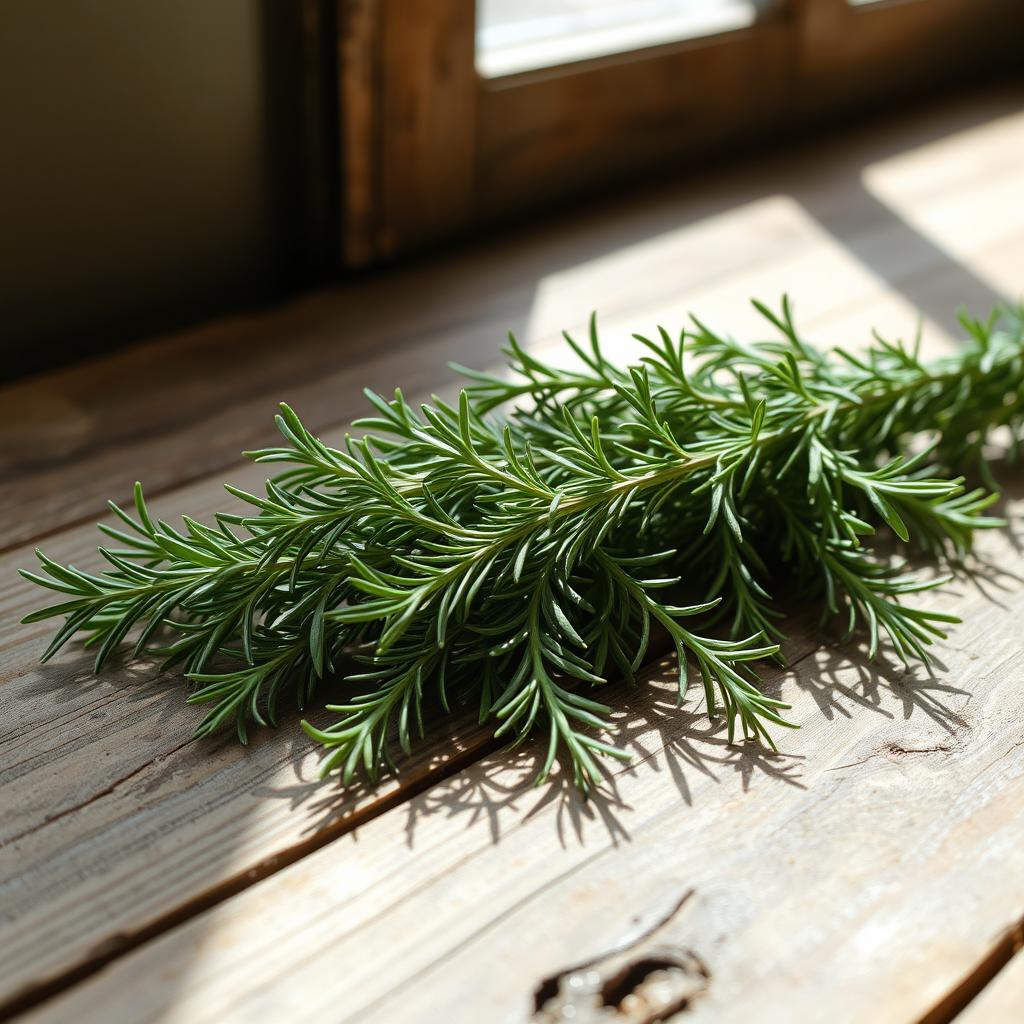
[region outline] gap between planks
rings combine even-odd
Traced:
[[[295,833],[309,823],[303,814],[280,805],[262,809],[257,784],[292,767],[270,738],[260,737],[246,753],[230,745],[188,744],[194,713],[185,707],[167,708],[166,681],[149,669],[132,682],[133,696],[124,695],[114,674],[88,685],[84,658],[40,669],[32,664],[49,627],[44,623],[28,629],[12,625],[38,600],[29,585],[21,584],[0,596],[5,625],[0,625],[0,644],[10,677],[2,694],[17,713],[9,718],[14,730],[0,745],[0,765],[15,812],[0,833],[0,896],[23,887],[17,862],[30,857],[36,865],[32,884],[52,894],[34,918],[41,948],[22,947],[0,958],[0,992],[9,998],[19,969],[32,975],[14,988],[43,991],[67,974],[104,962],[139,935],[150,936],[162,921],[181,920],[180,906],[205,906],[206,892],[197,895],[190,879],[165,865],[161,873],[159,906],[146,905],[145,870],[155,870],[140,850],[145,844],[156,843],[150,854],[181,859],[184,839],[199,846],[220,843],[220,856],[241,859],[242,849],[231,851],[230,823],[207,806],[196,816],[179,784],[154,781],[161,771],[208,790],[214,808],[229,796],[243,800],[234,818],[258,811],[263,834],[243,847],[253,864],[277,857],[277,843],[286,851],[295,847]],[[155,500],[154,513],[167,516],[186,508],[202,519],[223,504],[220,493],[204,482]],[[103,864],[131,855],[117,879],[106,878],[102,865],[81,863],[85,847],[95,850],[97,821],[106,823],[108,847]],[[91,528],[76,528],[57,537],[49,552],[57,558],[80,561],[94,535]],[[88,915],[113,905],[120,909],[107,927],[119,939],[96,945]],[[214,872],[228,870],[225,880],[211,884],[212,891],[235,891],[251,868],[215,864]],[[315,749],[310,742],[298,748],[294,771],[304,781],[314,773]],[[241,468],[234,478],[243,487],[258,488],[264,469],[252,465]],[[181,833],[168,840],[165,800],[178,808]],[[98,763],[119,782],[89,789]],[[12,572],[24,551],[0,560],[4,572]],[[385,800],[404,800],[404,780]],[[54,704],[54,677],[67,697]],[[108,817],[98,816],[96,804],[105,795]],[[143,873],[134,877],[132,863]]]
[[[384,390],[400,382],[408,393],[428,390],[443,380],[442,361],[448,357],[482,368],[509,326],[539,342],[581,322],[599,294],[603,316],[631,330],[647,324],[622,322],[660,307],[671,321],[697,305],[705,319],[749,297],[731,291],[720,305],[713,292],[722,279],[748,279],[750,290],[766,300],[809,273],[819,282],[797,301],[801,319],[835,285],[836,267],[821,263],[821,231],[894,286],[904,282],[911,304],[944,311],[950,292],[973,304],[985,304],[993,292],[956,262],[996,243],[1012,201],[1015,167],[1000,156],[1021,145],[1020,87],[1009,85],[900,115],[838,138],[815,142],[758,161],[757,174],[735,168],[704,175],[687,184],[568,217],[443,256],[435,265],[420,263],[299,300],[272,312],[217,323],[1,389],[0,451],[8,485],[0,495],[0,551],[31,542],[92,518],[107,498],[126,496],[126,461],[154,496],[221,471],[244,449],[271,441],[273,403],[285,393],[315,431],[326,430],[350,417],[337,409],[358,401],[364,383]],[[774,198],[804,212],[804,222],[754,215],[749,210]],[[877,282],[866,280],[862,267],[847,303],[855,306]],[[926,281],[937,274],[948,278],[944,289],[930,289]],[[888,158],[907,148],[912,152],[908,167]],[[860,181],[864,167],[880,160],[866,188]],[[566,293],[552,309],[552,290]],[[341,345],[349,367],[337,366]],[[251,357],[239,367],[239,346]],[[954,240],[955,260],[945,241]]]
[[[948,1024],[955,1019],[960,1024],[1008,1024],[1021,1014],[1024,1007],[1024,952],[1024,916],[994,943],[991,949],[957,985],[931,1010],[922,1017],[917,1024]]]
[[[139,783],[139,792],[147,793],[146,787],[154,787],[153,794],[165,795],[153,777],[161,768],[184,774],[187,779],[190,771],[194,770],[195,750],[187,747],[180,749],[160,745],[167,737],[164,731],[169,725],[172,735],[186,736],[191,723],[189,713],[173,713],[169,715],[165,712],[167,696],[159,692],[158,685],[151,677],[144,681],[144,697],[140,702],[121,709],[125,712],[121,721],[127,721],[132,713],[141,710],[150,717],[133,733],[139,755],[134,761],[129,758],[124,766],[126,773],[117,775],[123,782],[131,776],[131,783]],[[720,223],[704,232],[699,225],[694,226],[695,241],[683,239],[674,247],[663,248],[657,251],[660,265],[675,264],[677,269],[679,261],[691,266],[695,256],[702,255],[706,258],[708,251],[727,253],[731,247],[730,238],[737,232],[736,238],[749,237],[750,225],[758,223],[757,217],[747,213],[747,219],[739,217],[730,223],[727,217],[724,227]],[[96,842],[88,822],[83,822],[84,812],[98,796],[95,792],[81,797],[76,804],[76,787],[81,788],[82,778],[73,778],[71,782],[61,783],[66,788],[43,794],[47,802],[53,797],[64,801],[63,809],[54,816],[40,820],[37,815],[35,826],[28,829],[27,836],[46,828],[63,829],[75,825],[80,843]],[[653,295],[664,293],[667,281],[663,281],[654,288],[644,275],[636,273],[637,263],[628,257],[618,264],[618,277],[624,269],[634,275],[626,278],[635,282],[622,300],[618,313],[613,322],[640,315],[649,315]],[[753,261],[738,273],[735,287],[744,286],[752,280],[745,275],[752,274],[767,285],[774,279],[770,273],[765,277],[757,268],[763,267],[765,259],[770,259],[779,241],[778,229],[789,230],[786,220],[773,220],[773,211],[768,209],[760,221],[765,229],[754,234],[762,247],[755,252]],[[19,670],[23,671],[31,659],[31,652],[38,650],[40,639],[46,628],[44,624],[27,636],[24,630],[16,636],[6,629],[3,634],[4,658],[4,676],[8,677]],[[823,303],[817,311],[818,318],[826,318],[837,301],[852,310],[867,305],[879,303],[877,286],[855,275],[848,275],[843,278],[853,283],[837,296],[835,292],[823,296]],[[809,273],[814,277],[814,264],[820,262],[821,252],[816,241],[803,241],[799,233],[789,236],[789,241],[797,244],[787,249],[787,258],[780,261],[782,277],[796,273],[800,278]],[[74,700],[80,700],[67,709],[67,716],[61,728],[79,730],[80,724],[72,719],[76,713],[91,715],[99,712],[96,707],[118,707],[124,704],[116,686],[106,686],[102,683],[97,686],[105,694],[98,697],[76,693]],[[985,237],[988,248],[972,257],[972,263],[980,260],[995,265],[1020,263],[1019,241],[1014,236],[1007,240],[997,233]],[[60,773],[74,775],[77,766],[79,773],[107,743],[107,754],[114,733],[98,730],[75,750],[70,764],[60,763],[53,775]],[[223,504],[220,500],[213,502],[209,480],[204,480],[195,486],[165,494],[166,501],[156,503],[159,508],[162,504],[171,512],[179,512],[182,508],[169,504],[172,498],[177,502],[195,495],[199,507],[190,504],[188,508],[201,514]],[[925,275],[931,283],[937,296],[955,290],[953,284],[959,279],[959,271],[954,267],[932,274],[935,264],[925,258],[913,263],[908,279]],[[939,220],[952,218],[954,224],[966,218],[978,219],[978,209],[988,210],[990,206],[979,207],[972,205],[973,200],[951,202],[943,200],[933,207]],[[33,735],[55,727],[53,720],[47,720],[45,710],[37,719],[26,722],[14,719],[16,732],[12,741],[31,746]],[[698,289],[703,288],[709,301],[716,305],[726,306],[736,298],[727,287],[723,288],[713,274],[726,273],[724,262]],[[601,277],[600,268],[585,266],[572,280],[566,299],[575,301]],[[93,535],[91,530],[81,530],[64,531],[54,537],[55,554],[60,555],[62,550],[81,550],[87,533]],[[260,778],[281,764],[280,757],[276,760],[267,753],[268,743],[261,743],[255,757],[250,759],[247,767]],[[59,734],[49,747],[44,743],[36,748],[30,759],[35,766],[44,765],[48,758],[62,755],[65,744]],[[867,232],[855,236],[865,240],[861,247],[871,252],[873,248],[883,251],[892,238],[883,231],[879,232],[877,226],[869,224]],[[136,824],[142,810],[130,800],[125,800],[122,809],[123,819],[114,818],[110,823],[111,827]],[[32,690],[39,680],[38,675],[20,682],[29,684],[16,687],[13,694],[7,693],[11,706],[21,709],[21,695]],[[397,356],[393,353],[372,365],[370,373],[385,376],[393,371]],[[959,187],[985,194],[983,190],[975,190],[976,176],[969,165],[966,173],[962,174],[955,184]],[[285,842],[282,848],[285,853],[294,846],[292,829],[298,824],[298,819],[286,825],[279,822],[285,836]],[[211,756],[221,758],[221,767],[225,773],[232,767],[238,768],[238,762],[222,750],[215,750]],[[266,854],[265,850],[252,861],[257,877],[263,863],[273,861],[277,853]],[[63,666],[58,671],[58,676],[63,672],[65,685],[70,688],[75,685],[74,673]],[[521,292],[506,309],[506,313],[493,314],[495,321],[513,308],[518,309],[523,301]],[[318,393],[322,396],[315,401],[322,403],[328,389],[322,384],[311,387],[310,396]],[[385,793],[384,798],[400,802],[405,799],[400,788],[389,794]],[[476,335],[465,335],[462,343],[472,348],[477,345]],[[116,927],[113,934],[133,935],[132,926]],[[563,301],[559,307],[575,317],[581,312],[577,309],[569,310],[570,301]],[[436,324],[428,328],[443,340],[444,326]],[[19,651],[11,661],[7,659],[11,644]],[[243,473],[232,474],[236,479],[240,476],[251,475],[255,481],[257,474],[247,470]],[[357,376],[366,373],[366,364],[356,368]],[[89,944],[83,942],[79,946],[88,954]],[[708,250],[707,241],[716,241],[717,245]],[[146,833],[143,828],[134,838],[138,840]],[[188,906],[188,899],[198,899],[194,895],[186,897],[183,906]],[[887,308],[892,309],[891,298],[885,298],[882,304],[891,303]],[[232,876],[244,879],[248,876],[243,872]],[[554,320],[552,311],[547,309],[547,319]],[[8,768],[18,768],[18,763],[7,763]],[[120,736],[121,724],[116,723],[116,732]],[[158,750],[156,760],[151,756],[154,748]],[[247,417],[252,415],[252,410],[242,410]],[[607,266],[613,268],[617,265],[613,259]],[[485,316],[488,331],[493,326]],[[24,552],[15,552],[15,562]],[[136,933],[145,934],[145,924]],[[357,382],[351,381],[347,387],[354,388]],[[155,837],[167,842],[167,835]],[[109,949],[103,955],[117,955]],[[265,760],[256,764],[251,763],[261,757]],[[53,859],[53,848],[46,852]],[[959,153],[955,146],[948,152]],[[441,768],[442,773],[449,774],[447,768]],[[992,193],[998,198],[1000,194],[997,190]],[[932,192],[932,198],[942,194]],[[431,354],[426,360],[427,365],[432,358]],[[425,776],[430,783],[434,777]],[[10,604],[3,611],[12,610]],[[41,970],[45,973],[45,960]],[[18,597],[24,599],[24,591]],[[703,267],[702,272],[707,273],[707,268]],[[303,764],[312,758],[306,757]],[[124,794],[109,794],[116,797]],[[164,920],[172,919],[165,915]],[[1006,226],[1001,224],[1000,231]]]
[[[0,1021],[8,1021],[71,988],[122,956],[232,897],[344,835],[450,777],[502,745],[494,736],[479,730],[472,740],[436,763],[414,761],[390,784],[386,781],[378,787],[374,798],[362,801],[354,800],[351,807],[334,823],[325,825],[308,837],[285,847],[190,898],[166,913],[132,930],[122,930],[104,942],[99,943],[78,962],[56,974],[29,982],[0,1003]],[[459,724],[469,727],[470,721],[464,718]]]
[[[625,706],[638,762],[614,773],[604,797],[584,803],[569,789],[528,790],[529,761],[490,756],[127,955],[28,1016],[31,1024],[76,1019],[115,1019],[126,1011],[171,1022],[320,1019],[339,1010],[359,1021],[523,1021],[536,986],[555,971],[603,955],[691,888],[694,895],[664,930],[663,941],[699,956],[711,972],[708,990],[686,1012],[698,1023],[756,1003],[759,1021],[814,1019],[824,1010],[838,1022],[942,1020],[957,981],[991,956],[992,938],[1019,921],[1024,900],[1024,856],[1018,842],[1024,793],[1017,629],[1024,596],[1008,582],[998,604],[970,587],[936,596],[935,605],[964,612],[966,623],[942,650],[942,679],[927,680],[818,649],[774,680],[804,728],[786,739],[780,759],[722,746],[722,736],[662,707],[670,677],[660,673]],[[1007,534],[986,536],[981,556],[1010,573],[1021,563]],[[1010,512],[1024,511],[1019,485]],[[480,972],[480,964],[502,964],[501,971]]]

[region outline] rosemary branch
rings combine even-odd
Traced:
[[[962,316],[967,339],[956,353],[925,365],[915,345],[877,339],[865,353],[820,352],[799,336],[786,298],[777,313],[756,302],[774,336],[741,344],[695,320],[677,336],[636,337],[641,354],[635,366],[615,366],[603,354],[593,317],[586,344],[564,335],[580,366],[568,371],[542,362],[509,338],[509,377],[462,370],[469,382],[454,406],[437,399],[414,410],[398,390],[391,400],[367,391],[374,414],[354,425],[367,432],[334,449],[313,436],[286,405],[277,420],[285,443],[249,454],[256,462],[286,465],[257,496],[228,486],[252,511],[217,515],[212,527],[183,516],[182,529],[152,518],[137,484],[134,515],[112,505],[122,526],[99,528],[119,546],[100,548],[109,568],[93,575],[38,555],[43,572],[22,574],[65,598],[25,619],[65,618],[44,659],[80,632],[97,651],[96,671],[136,629],[133,655],[156,651],[192,681],[191,703],[210,705],[200,733],[233,721],[243,742],[251,725],[272,722],[283,690],[306,707],[318,683],[353,655],[365,669],[347,677],[352,694],[327,729],[304,728],[327,748],[324,771],[340,766],[345,782],[361,769],[372,779],[392,764],[392,736],[405,751],[423,730],[423,702],[433,694],[445,709],[472,701],[497,732],[521,742],[539,728],[548,733],[542,780],[561,749],[582,787],[600,778],[597,755],[628,756],[605,739],[610,708],[589,696],[613,675],[632,678],[646,657],[653,623],[669,636],[678,653],[680,702],[693,675],[700,679],[707,712],[725,715],[730,742],[738,733],[772,744],[769,726],[786,726],[786,705],[761,693],[753,663],[779,654],[781,613],[770,593],[780,586],[822,596],[826,614],[845,614],[849,636],[862,629],[873,657],[884,635],[900,658],[928,661],[928,647],[956,617],[900,603],[903,597],[944,583],[916,578],[866,545],[878,521],[938,557],[966,552],[974,530],[1002,524],[983,513],[996,497],[945,473],[975,466],[985,475],[984,450],[994,430],[1008,427],[1014,449],[1024,420],[1024,320],[1020,309],[999,309],[984,323]]]

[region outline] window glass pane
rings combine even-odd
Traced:
[[[492,77],[562,64],[737,29],[749,26],[775,0],[477,0],[477,68],[483,76]]]

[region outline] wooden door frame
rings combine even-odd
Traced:
[[[603,187],[615,180],[682,161],[687,165],[730,147],[763,140],[797,126],[947,77],[1008,53],[1016,31],[1024,29],[1024,5],[1017,0],[888,0],[852,7],[844,0],[790,0],[746,29],[495,79],[480,78],[475,68],[475,0],[333,0],[337,4],[338,88],[340,121],[341,261],[350,268],[373,264],[535,208]]]

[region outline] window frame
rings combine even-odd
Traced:
[[[796,128],[974,71],[1012,53],[1014,35],[1024,29],[1024,5],[1017,0],[886,0],[855,6],[844,0],[789,0],[747,28],[498,78],[480,77],[475,65],[475,0],[337,0],[341,261],[350,268],[374,264],[565,199],[592,192],[634,175],[676,165],[687,166],[730,149],[784,136]],[[699,83],[693,88],[675,88],[677,82]]]

